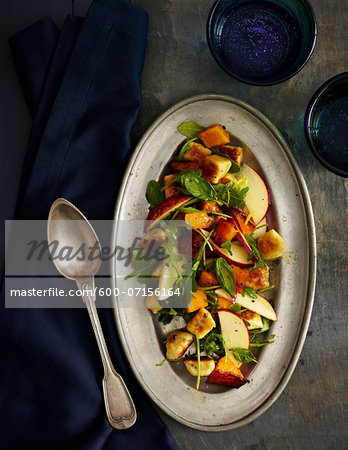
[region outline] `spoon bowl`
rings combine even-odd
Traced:
[[[84,215],[71,203],[64,199],[59,198],[52,204],[48,220],[48,239],[49,243],[55,243],[55,255],[54,263],[58,271],[65,277],[71,279],[86,278],[94,275],[99,271],[101,264],[101,246],[96,234],[92,227]]]

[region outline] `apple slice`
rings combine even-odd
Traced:
[[[256,230],[255,229],[252,233],[253,238],[256,240],[263,236],[266,233],[267,229],[267,219],[265,216],[259,223]]]
[[[149,212],[145,226],[145,232],[154,226],[158,221],[163,220],[170,215],[174,211],[182,206],[187,202],[193,198],[192,196],[180,196],[178,197],[170,197],[166,199],[156,206],[153,210]]]
[[[231,242],[230,250],[226,248],[220,247],[210,238],[209,241],[215,253],[225,259],[228,263],[242,267],[249,267],[255,264],[251,261],[248,261],[247,254],[243,248],[238,244],[234,242]],[[201,229],[199,230],[207,237],[209,233],[205,230]]]
[[[249,212],[252,213],[252,218],[256,226],[265,216],[268,210],[269,204],[269,196],[267,187],[264,181],[256,171],[246,164],[243,164],[240,171],[235,175],[238,180],[245,176],[247,180],[247,185],[249,189],[246,195],[245,204]]]
[[[225,342],[227,354],[234,364],[239,367],[243,364],[236,360],[231,349],[238,347],[247,349],[249,348],[250,338],[248,329],[246,324],[242,318],[234,312],[224,309],[226,310],[219,310],[218,315],[220,322],[221,329],[221,333]]]
[[[252,251],[252,249],[246,239],[244,235],[240,233],[237,233],[236,236],[241,245],[241,246],[247,254],[248,256]],[[252,262],[255,263],[258,261],[257,257],[253,256],[251,259]]]
[[[240,306],[249,310],[257,313],[264,317],[273,321],[277,321],[277,317],[276,313],[270,303],[266,299],[261,296],[257,294],[257,299],[251,298],[246,292],[244,297],[242,294],[237,294],[236,301]]]

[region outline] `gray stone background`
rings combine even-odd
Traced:
[[[282,395],[270,409],[254,422],[242,428],[228,432],[206,433],[190,429],[161,414],[181,449],[343,449],[348,447],[347,416],[347,304],[348,300],[347,217],[347,180],[325,170],[310,153],[304,137],[303,120],[306,105],[315,91],[325,80],[348,69],[348,0],[310,0],[318,21],[318,37],[313,56],[303,70],[289,81],[272,87],[253,87],[235,80],[218,67],[210,54],[205,37],[206,20],[214,0],[135,0],[134,2],[148,11],[150,17],[148,46],[143,77],[143,105],[133,132],[133,146],[155,118],[169,107],[187,97],[202,93],[215,93],[229,95],[248,102],[266,115],[278,128],[287,140],[302,171],[310,193],[316,220],[318,260],[317,285],[313,312],[308,334],[299,362],[289,383]],[[1,227],[4,219],[10,219],[14,208],[23,158],[31,123],[7,43],[7,38],[45,15],[51,15],[60,26],[71,9],[71,0],[0,0],[0,127],[1,171]],[[75,14],[84,15],[91,0],[75,0]],[[1,247],[1,263],[3,263],[3,252]]]

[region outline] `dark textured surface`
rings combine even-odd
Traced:
[[[230,95],[246,101],[263,112],[279,129],[288,141],[306,180],[312,200],[317,230],[318,263],[317,286],[313,313],[308,335],[299,363],[287,387],[279,399],[265,414],[248,426],[228,432],[210,434],[189,429],[164,416],[165,421],[182,449],[344,449],[348,443],[347,420],[347,295],[348,291],[347,254],[347,195],[348,181],[325,170],[311,154],[305,140],[303,128],[303,118],[306,106],[313,93],[325,80],[338,73],[348,70],[348,54],[347,31],[348,17],[346,0],[311,0],[318,22],[318,41],[312,57],[304,69],[290,80],[274,87],[253,87],[234,80],[219,67],[210,54],[205,37],[205,23],[213,0],[137,0],[134,2],[147,10],[150,17],[149,41],[143,80],[143,106],[133,133],[134,145],[146,129],[157,116],[178,101],[192,95],[209,92]],[[14,207],[22,161],[30,128],[30,119],[8,47],[7,38],[44,15],[50,15],[60,24],[71,9],[69,0],[1,0],[0,5],[0,58],[1,64],[0,103],[1,181],[1,219],[10,218]],[[83,14],[91,0],[75,0],[75,13]]]

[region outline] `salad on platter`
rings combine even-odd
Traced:
[[[197,390],[203,378],[206,383],[238,388],[248,382],[244,367],[256,363],[260,348],[273,342],[275,337],[269,334],[272,324],[277,318],[273,302],[265,298],[276,286],[272,283],[272,261],[280,258],[286,249],[284,241],[276,230],[268,227],[267,214],[271,202],[266,183],[256,170],[244,162],[245,150],[240,146],[232,145],[230,132],[220,123],[204,127],[194,122],[186,122],[178,126],[178,131],[187,138],[169,164],[170,168],[161,181],[150,180],[147,186],[146,195],[150,210],[147,218],[143,237],[138,250],[151,247],[162,248],[165,259],[151,262],[151,276],[141,278],[144,267],[133,259],[134,274],[143,282],[152,284],[155,288],[152,295],[147,296],[145,303],[164,327],[178,325],[168,333],[164,344],[165,360],[161,363],[183,363],[189,374],[195,377]],[[177,294],[181,297],[182,304],[177,303]],[[170,225],[179,222],[182,226],[176,227]]]

